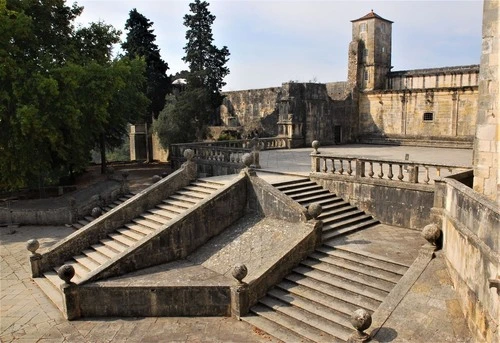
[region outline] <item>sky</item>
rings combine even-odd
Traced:
[[[308,82],[324,82],[345,81],[347,77],[347,62],[348,46],[351,39],[351,21],[372,11],[384,18],[392,21],[392,71],[476,64],[480,63],[482,10],[483,4],[481,0],[458,1],[442,0],[427,1],[413,0],[386,1],[294,0],[211,0],[209,9],[216,17],[213,27],[214,43],[217,47],[227,46],[231,54],[228,64],[231,73],[225,78],[225,91],[275,87],[289,81]],[[169,75],[188,68],[183,62],[186,28],[183,24],[183,16],[189,12],[189,0],[77,0],[78,5],[85,7],[83,13],[77,20],[77,24],[85,26],[90,22],[102,21],[122,31],[122,41],[127,36],[124,27],[130,11],[134,8],[152,22],[157,44],[162,57],[169,65]]]

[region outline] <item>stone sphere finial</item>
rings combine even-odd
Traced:
[[[421,234],[431,245],[436,246],[436,244],[441,235],[441,231],[437,225],[433,223],[432,224],[426,225],[423,229]]]
[[[157,175],[154,175],[151,180],[152,180],[153,183],[156,183],[162,179],[161,176]]]
[[[318,140],[314,140],[311,145],[312,145],[313,149],[314,149],[313,153],[315,154],[319,154],[318,148],[320,147],[320,142]]]
[[[253,162],[253,156],[251,154],[247,153],[242,156],[242,161],[247,168],[249,168]]]
[[[363,331],[369,328],[372,323],[372,318],[369,312],[364,309],[359,309],[354,311],[350,318],[351,323],[356,330],[356,332],[349,338],[348,342],[365,342],[370,339],[370,335],[364,332]]]
[[[97,218],[102,214],[102,209],[98,207],[94,207],[91,212],[92,217]]]
[[[183,154],[184,156],[187,160],[187,161],[191,161],[194,157],[194,151],[191,149],[185,149]]]
[[[36,254],[36,250],[38,249],[40,245],[38,240],[34,239],[31,239],[27,241],[26,246],[27,250],[28,250],[34,255]]]
[[[74,277],[75,273],[74,267],[70,265],[65,264],[58,269],[57,273],[60,279],[61,279],[66,283],[68,284],[71,283],[71,279]]]
[[[318,203],[313,203],[308,206],[308,213],[312,218],[317,219],[322,212],[322,206]]]
[[[248,274],[248,270],[246,266],[240,262],[233,267],[232,276],[240,283],[242,283],[242,281],[246,276]]]

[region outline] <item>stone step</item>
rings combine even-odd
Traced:
[[[58,277],[56,272],[52,271],[44,272],[44,277],[33,278],[34,282],[38,285],[43,292],[55,305],[61,312],[64,312],[63,301],[63,296],[60,287],[64,282]]]
[[[325,193],[319,195],[301,199],[295,199],[295,197],[290,197],[293,199],[303,206],[306,207],[311,204],[313,203],[317,203],[322,205],[323,207],[323,204],[327,204],[335,201],[337,197],[334,194],[330,193]]]
[[[162,201],[165,205],[177,208],[177,210],[180,213],[190,208],[193,204],[190,204],[183,201],[174,200],[170,198],[167,199]]]
[[[82,253],[88,257],[93,260],[100,265],[104,264],[105,263],[110,260],[110,257],[102,253],[97,250],[93,249],[87,249],[82,251]]]
[[[156,214],[156,210],[163,211],[161,212],[157,212],[161,215],[171,218],[173,218],[184,211],[185,209],[170,205],[163,203],[155,206],[155,208],[150,210],[151,211],[155,211],[154,213]]]
[[[241,318],[241,319],[246,322],[276,338],[283,342],[294,342],[313,343],[314,341],[309,340],[282,326],[277,323],[266,318],[262,316],[253,314],[248,315]]]
[[[131,238],[131,239],[139,241],[140,240],[147,235],[145,234],[143,234],[129,228],[125,228],[125,227],[117,230],[120,234],[124,235]]]
[[[214,190],[214,189],[203,187],[196,186],[192,185],[189,185],[185,187],[182,189],[187,191],[194,192],[195,192],[199,194],[203,194],[205,196],[211,194]]]
[[[79,219],[77,223],[81,225],[81,227],[85,226],[89,224],[89,221],[83,219]]]
[[[211,190],[211,192],[213,192],[219,189],[224,186],[224,184],[205,179],[198,179],[198,180],[191,183],[192,186],[202,187]]]
[[[82,228],[84,225],[78,222],[76,223],[75,223],[72,225],[74,229],[78,230]]]
[[[113,208],[114,207],[106,206],[102,209],[106,212],[108,212],[112,210]]]
[[[339,222],[352,218],[355,218],[360,217],[364,215],[364,212],[355,207],[351,206],[349,209],[343,212],[335,214],[327,217],[323,219],[320,219],[323,221],[323,225],[326,226],[334,225]]]
[[[323,190],[323,189],[320,185],[313,183],[309,183],[311,184],[302,185],[299,187],[287,189],[286,191],[283,191],[286,195],[291,196],[296,194],[300,194],[305,193],[312,191]]]
[[[382,302],[388,293],[384,291],[347,279],[332,275],[328,272],[310,266],[302,262],[299,266],[294,269],[294,271],[301,274],[324,282],[339,288],[371,298],[376,300]]]
[[[179,202],[187,203],[185,204],[190,207],[191,206],[195,205],[199,200],[199,199],[191,197],[184,195],[174,194],[167,198],[169,202],[173,200]]]
[[[379,221],[369,216],[366,216],[362,218],[361,217],[362,221],[357,220],[351,221],[350,225],[346,225],[346,226],[339,229],[333,228],[326,226],[323,227],[323,241],[327,244],[327,240],[335,238],[341,236],[345,234],[350,233],[369,227],[379,224]],[[358,218],[353,218],[356,219]]]
[[[393,282],[387,279],[382,270],[378,270],[374,271],[370,269],[366,270],[362,266],[359,268],[350,268],[351,266],[340,259],[335,260],[318,252],[319,253],[313,253],[308,256],[310,258],[303,261],[304,264],[313,268],[324,271],[337,276],[359,283],[369,285],[369,286],[386,292],[390,292],[397,282]]]
[[[122,203],[122,201],[116,200],[111,203],[117,206],[121,205]]]
[[[343,314],[348,317],[356,310],[360,308],[360,307],[354,304],[347,302],[335,297],[329,295],[325,293],[287,280],[282,280],[276,287],[292,294],[295,294],[311,302],[321,304],[335,310],[336,311]]]
[[[339,230],[347,227],[354,226],[359,223],[365,221],[367,221],[373,219],[371,216],[364,214],[360,211],[361,212],[356,214],[359,214],[351,218],[348,214],[345,218],[339,217],[337,221],[331,222],[333,221],[329,221],[328,223],[323,222],[323,234],[325,234],[329,232],[327,231]]]
[[[293,189],[293,188],[308,184],[316,184],[307,178],[302,178],[304,179],[299,179],[274,183],[271,185],[283,192],[288,189]]]
[[[122,202],[124,202],[128,200],[129,198],[130,197],[123,196],[118,199],[118,200]]]
[[[333,203],[332,203],[325,206],[322,206],[322,212],[318,219],[327,218],[330,216],[338,214],[353,208],[353,206],[346,202],[342,201],[338,201]]]
[[[306,324],[311,328],[320,331],[319,341],[339,342],[347,340],[348,336],[344,339],[344,332],[339,329],[340,325],[334,323],[313,313],[304,310],[295,306],[290,306],[280,300],[266,296],[258,301],[260,303],[280,313],[282,313],[303,323],[302,325]],[[307,337],[310,339],[313,337]]]
[[[131,222],[137,224],[156,230],[160,229],[163,225],[157,222],[156,222],[146,219],[139,217],[136,218],[132,220],[133,221]]]
[[[94,260],[90,258],[85,255],[76,255],[78,256],[73,256],[73,259],[86,268],[90,271],[97,269],[101,264],[98,263]]]
[[[292,317],[290,317],[282,313],[274,311],[270,308],[261,304],[257,304],[251,308],[251,312],[263,317],[291,331],[295,334],[303,337],[310,341],[317,342],[332,342],[335,338],[330,336],[319,330],[304,323],[303,322]]]
[[[321,188],[319,189],[313,190],[289,195],[288,193],[284,193],[299,203],[303,201],[307,201],[310,199],[314,199],[321,196],[326,195],[332,196],[332,195],[328,190]]]
[[[107,238],[99,240],[101,243],[110,249],[111,249],[116,252],[115,255],[122,252],[126,250],[129,246],[126,245],[118,241],[111,238]],[[93,246],[92,246],[92,247],[96,248]]]
[[[148,212],[150,213],[144,213],[140,216],[143,218],[147,220],[153,221],[163,226],[163,225],[167,223],[172,219],[156,213],[151,213],[149,210]]]
[[[291,306],[294,306],[310,313],[316,315],[333,322],[332,326],[335,327],[335,331],[340,331],[341,336],[347,335],[347,339],[352,330],[352,326],[350,323],[350,316],[339,312],[334,309],[319,303],[310,301],[295,294],[276,288],[268,291],[268,296],[271,296]],[[340,338],[339,333],[335,333],[334,335]]]
[[[142,234],[147,235],[151,233],[157,231],[153,229],[145,226],[133,223],[129,223],[124,225],[125,227]]]
[[[128,247],[130,247],[136,244],[137,240],[131,238],[123,235],[119,233],[115,232],[111,233],[109,233],[108,236],[109,237],[118,242]]]
[[[392,261],[389,261],[383,257],[380,257],[364,252],[362,254],[354,251],[350,251],[345,249],[346,248],[331,247],[325,244],[325,245],[318,247],[316,250],[332,256],[355,262],[362,263],[365,265],[373,267],[387,271],[397,274],[401,276],[404,275],[410,266],[404,265],[400,263]]]
[[[84,216],[84,220],[88,221],[89,223],[96,219],[97,218],[95,218],[91,216]]]
[[[105,239],[100,241],[102,242],[102,243],[91,245],[91,248],[95,250],[105,256],[106,256],[111,259],[125,249],[122,245],[123,249],[123,250],[117,250],[122,248],[116,247],[117,243],[116,242],[109,239]]]
[[[195,199],[198,201],[203,199],[208,195],[212,193],[204,193],[182,189],[176,192],[176,194],[183,196],[184,196]]]
[[[285,277],[286,280],[322,293],[339,300],[360,308],[364,308],[373,312],[380,305],[380,301],[365,296],[360,294],[343,289],[324,281],[320,278],[316,278],[308,277],[300,273],[296,272],[290,274]]]

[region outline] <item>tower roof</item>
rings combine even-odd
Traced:
[[[369,13],[362,17],[351,21],[351,22],[355,22],[364,20],[373,19],[379,19],[385,21],[389,23],[393,23],[392,21],[385,19],[376,14],[372,9]]]

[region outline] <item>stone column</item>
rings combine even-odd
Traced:
[[[499,45],[500,39],[499,35],[500,5],[499,0],[489,0],[484,2],[483,8],[482,45],[481,63],[480,67],[479,82],[478,113],[477,117],[473,156],[474,178],[473,186],[474,190],[483,194],[496,202],[499,198],[498,151],[500,147],[500,113],[498,112],[500,99],[499,92],[500,87],[499,82],[499,72],[500,64]]]

